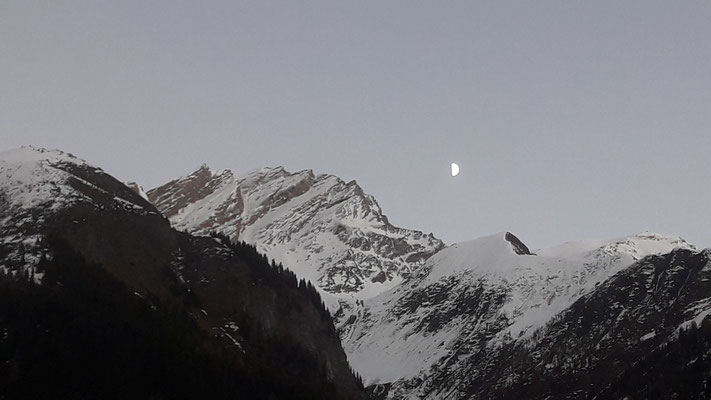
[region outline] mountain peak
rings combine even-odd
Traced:
[[[209,165],[205,163],[204,163],[194,170],[189,174],[178,179],[180,180],[187,179],[195,177],[208,177],[213,175],[213,172]]]
[[[365,193],[355,181],[345,182],[337,176],[326,174],[315,175],[311,169],[292,172],[278,166],[255,169],[241,176],[222,179],[210,174],[195,174],[190,177],[173,181],[148,192],[149,198],[176,227],[200,234],[218,230],[234,239],[255,244],[259,250],[295,271],[299,276],[310,280],[325,292],[336,295],[372,296],[397,284],[432,254],[445,245],[433,236],[391,225],[373,197]]]
[[[251,170],[244,174],[243,177],[256,176],[269,176],[273,177],[286,175],[291,174],[281,166],[267,166]]]
[[[0,153],[0,160],[5,163],[33,163],[45,161],[54,163],[57,162],[68,162],[76,164],[86,164],[86,161],[77,157],[72,154],[56,149],[50,149],[39,147],[29,145],[1,152]]]
[[[683,248],[697,249],[694,245],[688,242],[680,236],[655,232],[648,231],[644,231],[634,235],[630,237],[639,241],[643,241],[663,243],[676,245]]]
[[[8,216],[21,211],[30,211],[39,208],[49,211],[54,211],[78,203],[82,203],[101,208],[124,208],[139,212],[155,213],[149,202],[99,168],[91,165],[84,160],[61,150],[25,146],[0,153],[0,203],[0,211],[5,211]]]
[[[66,170],[71,166],[85,166],[92,169],[84,160],[78,158],[71,154],[58,150],[51,150],[29,146],[25,146],[16,149],[0,152],[0,197],[4,197],[8,203],[7,208],[29,209],[42,204],[47,205],[51,210],[85,196],[69,185],[69,180],[72,174]]]
[[[498,275],[506,272],[518,265],[517,257],[533,256],[527,247],[514,235],[509,232],[500,232],[495,234],[481,237],[470,241],[452,244],[433,256],[428,263],[434,266],[428,276],[428,281],[436,281],[442,277],[457,274],[464,271],[475,271],[482,274],[488,274],[492,273]]]
[[[267,166],[262,168],[263,171],[276,172],[287,172],[283,166]]]
[[[470,241],[454,244],[444,249],[434,256],[430,263],[433,267],[427,280],[431,281],[468,271],[481,275],[496,276],[509,280],[530,273],[555,275],[559,273],[550,268],[561,260],[577,260],[574,264],[569,266],[566,273],[570,273],[579,270],[593,261],[607,260],[606,265],[616,271],[620,265],[628,265],[649,255],[664,254],[676,248],[696,250],[695,246],[676,236],[645,232],[621,238],[594,241],[568,242],[554,247],[531,252],[525,244],[510,232],[502,232]]]

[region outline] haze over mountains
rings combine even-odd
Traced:
[[[530,398],[645,398],[655,391],[687,398],[706,398],[711,368],[708,315],[711,311],[711,251],[699,249],[679,237],[647,232],[603,241],[571,242],[546,249],[531,249],[511,232],[503,232],[446,247],[435,235],[392,225],[373,197],[363,192],[355,181],[345,182],[335,176],[303,171],[292,173],[280,168],[264,168],[238,176],[228,170],[212,171],[207,166],[144,193],[137,183],[127,187],[81,160],[56,151],[22,149],[0,154],[0,196],[4,273],[14,276],[29,273],[32,281],[45,284],[36,264],[53,250],[42,243],[49,232],[58,233],[75,249],[145,297],[152,291],[168,301],[187,301],[185,311],[203,331],[216,332],[229,346],[246,349],[244,365],[264,365],[274,381],[290,382],[269,367],[279,362],[279,353],[262,360],[253,350],[265,345],[253,336],[237,334],[255,323],[313,356],[313,362],[326,364],[325,381],[343,396],[359,397],[357,385],[344,360],[363,378],[371,398],[407,399]],[[297,275],[313,283],[335,320],[315,324],[319,310],[311,305],[306,285],[269,286],[253,267],[243,274],[236,265],[252,265],[246,256],[226,243],[244,241]],[[173,284],[158,274],[161,263],[167,263],[175,277]],[[294,311],[287,305],[295,300],[308,310]],[[320,377],[312,376],[308,391],[318,386]],[[266,292],[277,299],[272,305],[263,301]],[[227,236],[208,239],[204,236],[216,232]],[[666,377],[666,386],[659,388],[659,375]],[[237,318],[236,310],[247,308],[247,314]],[[289,273],[275,272],[289,283]],[[665,373],[665,365],[679,366]]]

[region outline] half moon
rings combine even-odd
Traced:
[[[451,163],[451,176],[454,177],[458,175],[460,170],[459,166],[455,163]]]

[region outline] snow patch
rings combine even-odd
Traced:
[[[692,324],[701,325],[704,320],[711,314],[711,298],[707,298],[696,302],[691,304],[685,311],[685,315],[691,315],[692,317],[682,323],[678,326],[677,330],[685,330],[690,328]]]
[[[653,329],[652,331],[640,337],[639,340],[640,342],[648,340],[654,338],[656,335],[656,333]]]

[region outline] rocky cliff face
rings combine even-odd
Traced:
[[[148,197],[176,228],[200,234],[215,231],[223,232],[234,239],[256,245],[258,249],[277,261],[285,264],[299,276],[310,280],[321,289],[330,305],[335,309],[338,299],[365,299],[394,287],[443,247],[443,243],[430,234],[396,227],[390,223],[373,197],[365,193],[355,181],[347,183],[332,175],[316,175],[310,170],[290,173],[281,168],[264,168],[236,178],[229,170],[213,172],[204,166],[191,174],[149,191]]]
[[[0,154],[0,274],[12,284],[12,279],[26,279],[44,285],[44,266],[54,258],[55,248],[49,243],[59,241],[80,254],[89,263],[98,265],[114,279],[152,307],[164,307],[187,317],[199,328],[202,348],[216,348],[227,357],[238,378],[244,380],[247,387],[266,386],[266,391],[256,387],[258,395],[266,398],[271,394],[280,398],[291,391],[301,398],[327,393],[338,398],[357,399],[362,398],[362,390],[350,369],[330,318],[321,308],[320,300],[294,277],[278,266],[270,266],[266,259],[247,246],[233,246],[221,238],[197,237],[175,231],[153,206],[133,191],[102,171],[69,154],[29,147]],[[0,369],[0,377],[12,384],[14,375],[3,376],[5,369]],[[126,357],[139,359],[142,355],[129,353]],[[3,314],[0,325],[12,318]],[[13,360],[22,365],[22,357],[15,355]]]

